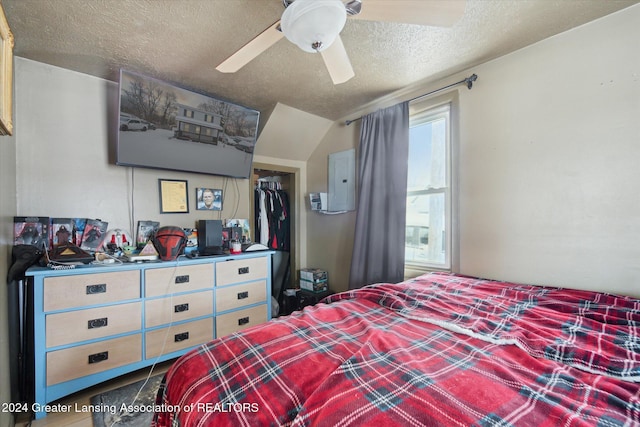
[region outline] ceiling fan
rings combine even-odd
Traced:
[[[355,75],[340,35],[348,17],[355,19],[415,24],[429,26],[452,26],[463,14],[466,0],[290,0],[283,0],[285,9],[281,18],[216,67],[219,72],[232,73],[237,71],[267,49],[284,37],[300,47],[303,51],[321,54],[334,84],[344,83]]]

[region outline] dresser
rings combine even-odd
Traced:
[[[27,271],[26,345],[29,350],[26,367],[34,403],[30,406],[39,419],[49,411],[66,409],[50,406],[51,402],[77,391],[126,373],[177,357],[197,346],[211,340],[269,320],[271,311],[271,250],[230,256],[189,259],[180,257],[177,261],[101,266],[90,265],[68,270],[54,270],[34,266]]]

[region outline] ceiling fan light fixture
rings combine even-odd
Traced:
[[[331,45],[342,30],[346,22],[347,14],[345,7],[341,0],[295,0],[285,10],[281,19],[281,28],[285,37],[303,50],[310,53],[319,52],[327,48]]]

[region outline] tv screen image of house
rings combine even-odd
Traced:
[[[191,172],[242,178],[250,177],[259,119],[259,112],[251,109],[189,90],[140,74],[120,69],[119,93],[119,116],[116,164],[126,166],[134,166]]]

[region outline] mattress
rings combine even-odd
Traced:
[[[157,397],[153,426],[262,425],[304,426],[309,425],[416,425],[478,425],[593,426],[640,425],[640,301],[632,298],[595,292],[499,282],[451,274],[431,273],[397,284],[381,283],[327,297],[322,303],[202,345],[177,360],[166,374]]]

